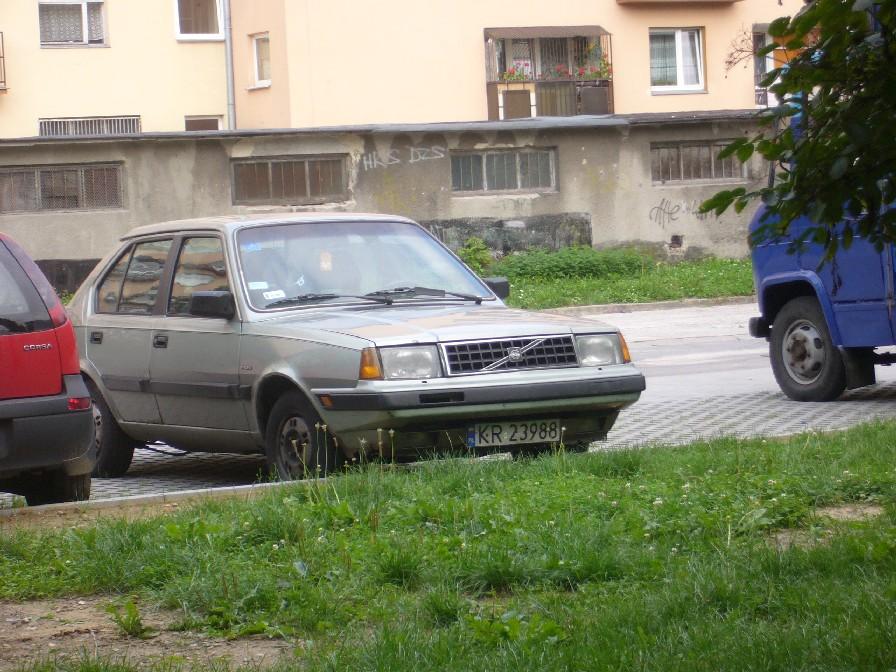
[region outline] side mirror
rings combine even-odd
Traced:
[[[482,279],[498,298],[505,299],[510,295],[510,285],[508,279],[505,277],[490,277]]]
[[[189,309],[190,315],[200,317],[219,318],[229,320],[233,318],[235,314],[235,304],[233,294],[228,291],[199,291],[193,293],[190,300]]]

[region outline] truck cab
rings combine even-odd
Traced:
[[[896,320],[894,316],[894,247],[887,244],[880,250],[863,238],[854,237],[849,248],[839,248],[834,260],[823,263],[824,249],[819,243],[807,242],[793,250],[792,244],[813,222],[804,216],[791,224],[785,237],[763,241],[752,249],[753,272],[761,315],[750,320],[750,335],[768,339],[773,372],[780,387],[789,398],[800,401],[827,401],[839,397],[844,390],[875,383],[875,365],[892,363],[892,354],[875,352],[875,348],[893,345],[896,341]],[[760,207],[751,223],[751,234],[763,225],[764,210]]]

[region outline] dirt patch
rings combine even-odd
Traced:
[[[57,656],[64,657],[99,656],[116,661],[125,660],[141,669],[163,661],[191,664],[226,663],[235,667],[246,666],[266,668],[302,653],[304,643],[256,637],[228,640],[191,632],[172,632],[165,629],[177,620],[177,614],[139,605],[142,622],[159,633],[150,639],[128,638],[113,621],[105,609],[112,599],[89,597],[34,601],[23,603],[0,602],[0,671],[16,670],[27,662]]]
[[[779,551],[785,551],[794,547],[804,549],[811,548],[827,544],[832,536],[829,531],[823,531],[820,533],[802,529],[794,529],[787,528],[774,531],[768,536],[768,545]]]
[[[817,516],[831,519],[839,521],[862,521],[877,517],[883,514],[884,510],[882,506],[870,504],[853,503],[833,506],[819,507],[815,512]]]
[[[4,512],[0,519],[0,532],[17,528],[28,529],[40,528],[45,529],[66,529],[90,527],[102,520],[138,520],[176,512],[182,507],[178,502],[168,503],[160,502],[136,505],[124,505],[117,507],[93,507],[88,504],[81,506],[23,508]]]

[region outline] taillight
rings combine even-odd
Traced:
[[[68,317],[64,307],[57,298],[55,304],[48,306],[48,311],[54,327],[59,327],[65,324],[68,319]]]
[[[70,397],[68,400],[68,410],[73,411],[88,410],[91,406],[91,397]]]

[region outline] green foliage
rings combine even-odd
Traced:
[[[695,262],[661,263],[646,267],[643,272],[634,275],[624,274],[595,278],[590,277],[517,279],[511,282],[511,293],[508,303],[515,307],[535,309],[577,305],[592,305],[612,303],[631,303],[674,300],[688,298],[707,298],[751,295],[753,291],[752,265],[749,260],[709,259]]]
[[[477,237],[471,237],[466,240],[464,245],[458,249],[457,254],[477,275],[484,275],[494,260],[490,250],[484,241]]]
[[[137,595],[141,601],[175,610],[181,617],[175,627],[233,637],[257,635],[298,639],[307,655],[287,663],[307,669],[409,670],[690,669],[895,669],[896,655],[891,643],[896,608],[896,423],[880,423],[829,435],[808,434],[775,441],[722,438],[682,447],[653,447],[522,460],[443,460],[402,471],[371,464],[316,485],[297,483],[274,487],[253,500],[212,501],[158,518],[127,522],[105,520],[70,530],[22,529],[0,536],[0,600],[98,593]],[[837,521],[820,517],[819,506],[846,503],[879,506],[883,513],[865,520]],[[124,602],[115,610],[122,630],[137,633],[146,629],[138,611]],[[74,663],[22,669],[119,670],[101,661],[88,668]],[[805,541],[790,548],[776,548],[774,539],[785,532]]]
[[[106,610],[114,622],[124,634],[130,637],[141,639],[147,639],[156,636],[157,633],[151,628],[144,624],[138,608],[133,599],[129,598],[122,605],[114,604],[107,605]]]
[[[584,246],[571,246],[555,251],[535,250],[509,255],[503,258],[492,267],[492,272],[498,275],[504,275],[514,281],[522,279],[584,278],[603,278],[614,275],[636,276],[645,269],[653,265],[652,261],[634,249],[621,249],[599,250]]]
[[[732,205],[739,213],[749,202],[759,198],[766,207],[762,226],[752,237],[753,244],[785,235],[796,218],[808,215],[814,224],[795,235],[792,250],[809,241],[824,245],[827,260],[832,259],[840,246],[848,247],[855,236],[862,236],[879,246],[896,238],[896,208],[886,209],[896,201],[896,136],[893,132],[893,112],[896,100],[896,0],[813,0],[794,16],[777,18],[769,27],[770,35],[784,40],[787,50],[800,50],[785,67],[771,70],[763,82],[781,103],[760,114],[765,130],[753,137],[737,139],[722,152],[746,161],[755,152],[778,166],[776,183],[750,192],[742,188],[721,191],[702,204],[702,211],[720,214]],[[776,45],[768,45],[759,55],[769,53]],[[835,230],[844,218],[849,218],[840,230]]]

